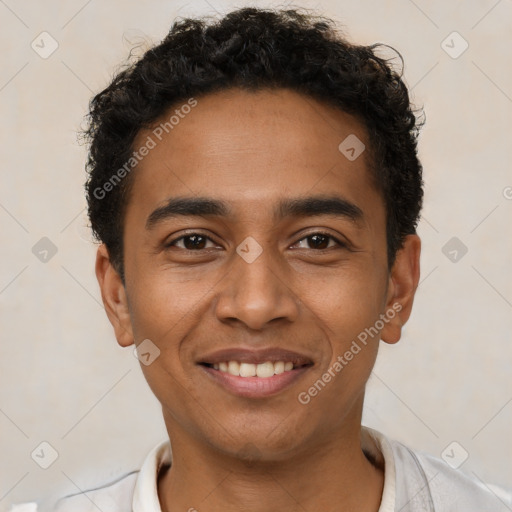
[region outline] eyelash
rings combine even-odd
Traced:
[[[316,235],[322,236],[332,240],[338,245],[338,248],[347,248],[347,244],[339,240],[339,239],[328,233],[323,232],[313,232],[305,236],[292,245],[294,245]],[[208,241],[215,243],[211,238],[199,232],[192,232],[174,239],[165,244],[165,248],[167,249],[174,246],[178,242],[186,238],[195,236],[199,236],[204,238]],[[321,253],[333,248],[334,247],[330,247],[323,249],[309,249],[316,252]],[[193,250],[184,248],[179,248],[186,251],[191,252],[200,252],[206,249]]]

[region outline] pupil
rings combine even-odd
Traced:
[[[329,243],[326,243],[328,239],[329,238],[323,235],[313,235],[309,237],[313,242],[313,246],[316,248],[322,249],[327,248],[328,244]]]
[[[199,249],[203,248],[205,241],[205,237],[201,236],[194,235],[190,236],[189,236],[184,239],[184,244],[187,249]],[[191,241],[193,241],[191,243],[187,243]]]

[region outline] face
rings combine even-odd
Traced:
[[[168,133],[150,130],[139,133],[135,147],[141,146],[151,137],[157,143],[137,166],[124,222],[125,287],[111,266],[104,246],[99,249],[96,269],[107,312],[115,328],[118,341],[123,346],[150,340],[150,354],[160,353],[150,365],[140,364],[148,383],[161,404],[169,433],[186,431],[191,438],[229,454],[242,454],[248,444],[257,445],[260,458],[279,460],[293,452],[317,449],[323,441],[359,428],[365,385],[374,363],[380,337],[392,343],[400,338],[400,327],[407,319],[417,283],[419,248],[417,237],[409,236],[390,273],[388,269],[386,245],[386,214],[383,199],[372,183],[366,150],[354,159],[352,153],[339,150],[340,143],[351,135],[369,147],[365,129],[354,117],[289,90],[246,92],[234,89],[197,98],[197,103]],[[263,376],[236,377],[225,372],[223,361],[243,362],[244,372],[254,369],[244,363],[284,361],[294,368],[268,377],[264,370],[282,371],[282,364],[264,364],[256,370]]]

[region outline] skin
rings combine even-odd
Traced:
[[[105,308],[121,347],[149,339],[162,351],[152,364],[140,367],[160,403],[173,451],[172,468],[159,476],[158,490],[163,512],[176,512],[194,508],[201,512],[261,511],[378,511],[384,482],[384,468],[372,465],[362,451],[361,420],[365,386],[377,356],[379,339],[377,335],[305,406],[296,399],[326,372],[360,334],[397,303],[403,308],[383,328],[379,337],[388,344],[397,342],[410,313],[419,278],[420,238],[409,235],[389,272],[386,253],[385,210],[382,195],[372,185],[367,152],[350,162],[337,147],[351,133],[368,145],[365,127],[352,116],[310,98],[285,89],[253,93],[234,89],[198,98],[198,104],[137,166],[124,224],[125,286],[110,261],[105,245],[98,247],[96,270]],[[284,347],[310,356],[315,365],[279,394],[263,399],[244,398],[230,393],[207,377],[196,361],[204,354],[228,347]],[[364,214],[358,222],[344,216],[327,215],[273,219],[273,209],[281,199],[334,194],[357,206]],[[231,207],[229,216],[174,217],[161,221],[148,230],[145,222],[152,212],[173,197],[208,197],[223,200]],[[235,250],[247,236],[252,236],[264,251],[249,265]],[[163,245],[191,232],[211,238],[195,250],[188,238],[163,249]],[[308,237],[320,232],[336,238],[347,245],[343,247],[328,237],[320,249]],[[143,143],[152,130],[141,132],[135,145]]]

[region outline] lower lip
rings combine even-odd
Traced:
[[[207,366],[199,365],[210,377],[229,391],[237,395],[250,398],[259,398],[271,396],[280,392],[300,378],[311,366],[302,367],[281,373],[268,378],[235,376]]]

